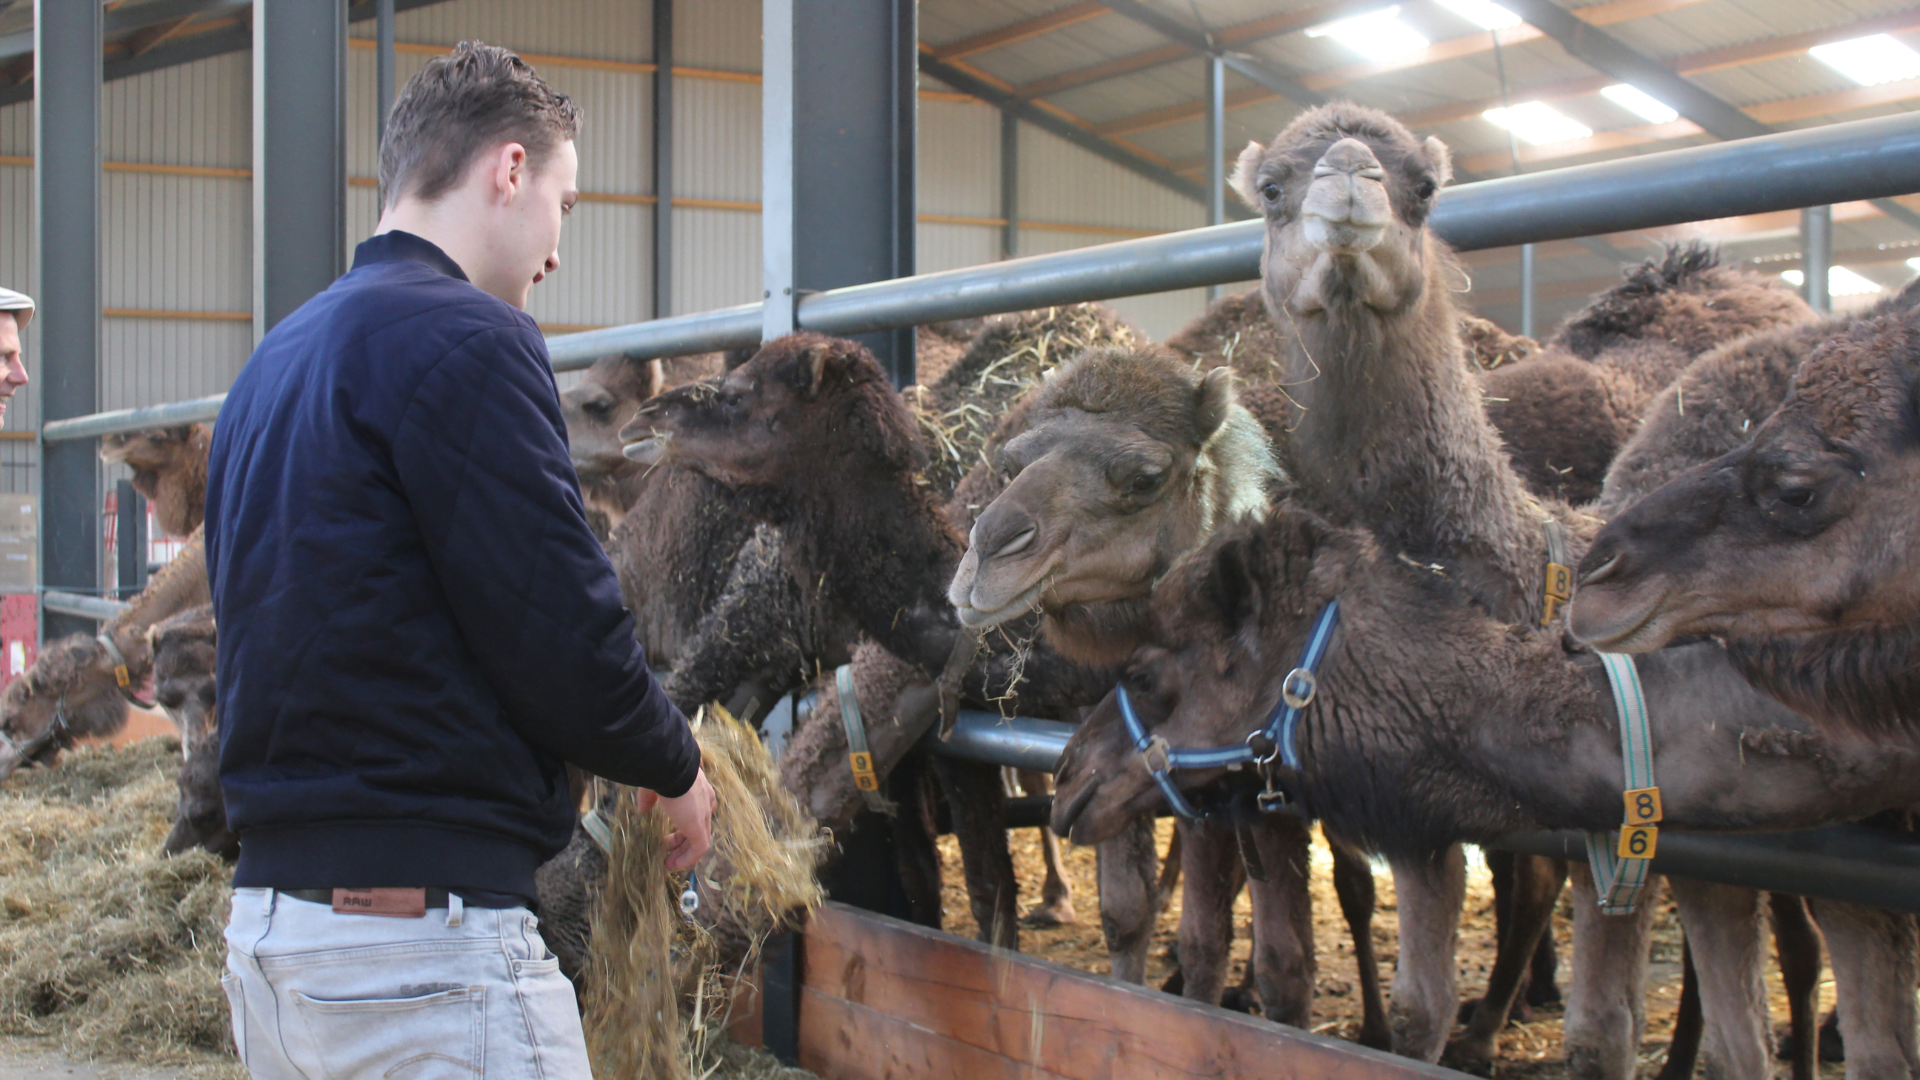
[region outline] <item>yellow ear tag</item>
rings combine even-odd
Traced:
[[[1617,850],[1618,856],[1623,859],[1651,859],[1655,856],[1657,845],[1658,827],[1650,825],[1644,826],[1627,825],[1622,828]]]
[[[849,755],[851,769],[858,789],[862,791],[878,791],[879,783],[869,752],[856,752]]]
[[[130,689],[130,675],[127,667],[123,665],[119,665],[115,667],[115,674],[119,687],[123,689]]]
[[[1553,562],[1547,562],[1544,582],[1541,626],[1550,625],[1558,615],[1560,610],[1571,597],[1572,585],[1572,574],[1569,567]]]
[[[1658,786],[1648,788],[1627,790],[1622,794],[1625,807],[1625,824],[1633,826],[1657,824],[1663,820],[1663,813],[1660,792]]]

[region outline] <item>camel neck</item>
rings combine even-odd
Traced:
[[[144,632],[160,622],[190,608],[209,603],[210,595],[205,560],[203,533],[197,528],[178,555],[153,576],[144,590],[128,602],[128,606],[103,630],[114,633],[116,643],[123,646],[134,637],[144,637]]]

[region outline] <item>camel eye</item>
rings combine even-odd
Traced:
[[[1437,191],[1437,185],[1430,179],[1422,179],[1415,189],[1415,194],[1418,199],[1423,202],[1432,198]]]
[[[1785,505],[1795,508],[1805,508],[1813,501],[1815,493],[1812,488],[1799,487],[1783,489],[1778,493],[1778,500]]]
[[[1128,672],[1127,679],[1129,689],[1135,693],[1144,694],[1150,694],[1154,691],[1155,681],[1150,671],[1143,668]]]
[[[588,415],[598,420],[603,420],[611,413],[612,402],[603,400],[594,400],[582,404],[583,411]]]
[[[1259,192],[1262,198],[1270,204],[1277,203],[1281,196],[1281,191],[1277,184],[1270,181],[1260,187]]]
[[[1158,489],[1164,480],[1165,473],[1142,473],[1135,476],[1129,486],[1131,493],[1138,495],[1149,495]]]

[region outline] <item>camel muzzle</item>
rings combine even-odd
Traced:
[[[1335,254],[1360,254],[1379,246],[1393,217],[1385,173],[1372,149],[1358,139],[1346,138],[1332,145],[1314,167],[1313,178],[1302,207],[1302,216],[1307,240],[1316,248]]]

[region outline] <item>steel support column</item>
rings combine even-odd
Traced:
[[[914,0],[768,0],[764,4],[764,133],[763,222],[768,336],[793,326],[792,302],[802,294],[913,275],[915,258],[915,140],[918,68],[917,12]],[[914,380],[914,333],[909,327],[860,336],[900,386]]]
[[[654,0],[652,32],[656,69],[653,82],[652,177],[655,200],[653,218],[652,277],[653,296],[652,318],[660,318],[672,314],[673,213],[673,141],[674,137],[673,70],[674,0]]]
[[[1803,295],[1809,305],[1818,312],[1825,313],[1831,310],[1829,275],[1832,263],[1832,209],[1830,205],[1803,208],[1800,217],[1800,235],[1802,251]]]
[[[131,481],[121,480],[116,484],[116,537],[117,589],[120,600],[129,600],[143,590],[147,581],[148,536],[147,529],[146,500],[133,488]]]
[[[35,6],[34,194],[40,348],[30,359],[33,379],[40,385],[43,417],[50,421],[97,412],[101,324],[100,268],[101,112],[103,7],[97,2],[38,0]],[[101,571],[100,474],[93,440],[42,444],[41,585],[90,594],[99,588]],[[48,638],[92,630],[85,621],[48,613],[44,628]]]
[[[1529,243],[1520,246],[1520,335],[1530,338],[1535,337],[1536,307],[1536,245]]]
[[[1207,189],[1206,208],[1206,224],[1210,226],[1225,223],[1225,187],[1224,164],[1225,63],[1219,55],[1211,55],[1206,60],[1205,126],[1206,180]],[[1222,286],[1214,285],[1207,288],[1206,294],[1209,304],[1219,298]]]
[[[395,96],[395,73],[394,0],[376,0],[376,62],[377,102],[376,149],[384,142],[384,130]],[[376,153],[376,172],[379,170]]]
[[[344,81],[347,8],[339,3],[256,4],[253,10],[253,232],[254,330],[256,340],[344,271],[345,252]]]
[[[1019,119],[1012,111],[1002,110],[1000,114],[1001,121],[1000,154],[1000,215],[1003,220],[1001,228],[1001,258],[1006,259],[1017,258],[1019,249]]]

